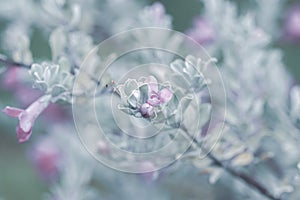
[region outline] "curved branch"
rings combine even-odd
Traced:
[[[29,69],[31,68],[31,63],[30,65],[18,62],[16,62],[6,57],[5,55],[1,54],[0,55],[0,63],[1,63],[10,67],[10,66],[14,66],[23,67]]]
[[[263,185],[252,177],[242,172],[236,170],[230,166],[229,166],[225,164],[217,158],[210,152],[208,152],[207,156],[213,161],[215,165],[222,168],[230,174],[235,177],[241,180],[248,185],[255,189],[260,193],[271,200],[281,200],[281,198],[279,197],[277,197],[273,194]],[[185,128],[182,128],[182,129],[186,134],[189,139],[196,145],[203,150],[205,150],[199,143],[198,141],[189,134]]]

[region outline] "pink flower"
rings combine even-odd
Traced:
[[[18,67],[9,67],[6,72],[6,73],[2,82],[5,88],[11,89],[15,89],[19,83],[18,76],[18,69],[19,71]]]
[[[151,76],[149,76],[146,80],[145,82],[148,86],[148,98],[146,102],[142,105],[140,109],[142,116],[147,117],[153,116],[154,112],[154,107],[167,103],[172,99],[173,94],[169,89],[165,88],[159,91],[158,84],[158,83],[155,77]]]
[[[27,141],[30,137],[32,133],[32,128],[36,119],[48,106],[50,102],[51,96],[47,95],[41,97],[34,102],[25,110],[7,106],[7,107],[3,109],[3,112],[9,116],[18,118],[19,119],[19,123],[16,130],[18,139],[19,143]]]
[[[215,30],[209,22],[205,19],[201,17],[197,18],[196,18],[194,22],[193,28],[187,31],[187,35],[192,38],[201,45],[210,43],[214,41],[216,37],[216,33]]]
[[[146,80],[147,85],[148,83],[148,98],[147,103],[151,105],[152,106],[156,106],[169,102],[172,98],[173,94],[169,89],[165,88],[159,91],[158,88],[158,84],[156,78],[152,76],[149,76]]]
[[[145,162],[140,163],[139,167],[142,172],[141,174],[140,172],[140,176],[145,182],[150,183],[158,179],[159,173],[156,168],[154,164],[152,162],[148,161],[143,161]]]
[[[42,95],[42,92],[39,90],[31,88],[29,85],[23,85],[19,84],[17,88],[15,90],[14,96],[15,98],[21,106],[27,107],[29,105],[36,99]]]
[[[155,2],[155,4],[154,2],[150,8],[149,6],[149,8],[154,15],[155,19],[162,19],[165,15],[165,10],[164,5],[159,2]]]
[[[107,155],[110,153],[110,149],[109,147],[104,140],[99,140],[97,143],[97,151],[102,154]]]
[[[145,103],[141,106],[140,111],[142,115],[142,116],[147,118],[154,115],[154,107],[147,103]]]
[[[300,5],[296,5],[298,6],[293,6],[292,8],[288,10],[288,13],[285,19],[284,30],[284,36],[287,40],[294,41],[300,41]]]
[[[41,176],[47,180],[52,179],[57,173],[58,169],[57,169],[59,164],[61,160],[61,153],[59,149],[52,140],[48,139],[43,139],[38,141],[34,147],[34,148],[31,154],[33,162],[36,166]]]

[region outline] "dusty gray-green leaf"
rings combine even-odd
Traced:
[[[254,159],[254,157],[252,153],[246,152],[244,153],[243,153],[234,158],[231,162],[232,165],[235,166],[245,166],[250,164]]]

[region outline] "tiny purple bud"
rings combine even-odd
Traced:
[[[147,103],[145,103],[141,106],[140,111],[143,117],[147,118],[153,116],[154,114],[154,107],[151,105]]]
[[[150,8],[151,10],[154,14],[154,16],[158,19],[164,18],[163,17],[165,14],[165,9],[163,5],[164,4],[162,4],[159,2],[155,2],[155,4],[154,2]]]
[[[148,98],[147,103],[151,105],[152,106],[156,106],[160,105],[161,102],[159,94],[153,92],[153,93],[150,94]]]
[[[7,70],[7,71],[4,77],[3,82],[2,82],[5,88],[10,89],[14,89],[18,86],[19,82],[18,77],[18,69],[19,71],[18,67],[9,67]]]
[[[149,96],[153,93],[157,93],[158,91],[158,83],[155,77],[154,76],[150,76],[146,79],[145,83],[148,84],[148,96]]]
[[[151,182],[152,182],[158,178],[158,172],[156,170],[155,166],[152,162],[146,161],[142,163],[141,163],[139,167],[141,171],[143,171],[145,172],[140,174],[140,175],[143,180],[150,183]]]
[[[147,85],[148,83],[148,98],[147,103],[153,106],[157,106],[161,104],[166,103],[170,101],[173,95],[173,94],[169,89],[165,88],[160,91],[159,91],[158,87],[158,83],[155,77],[151,76],[149,76],[146,80]]]
[[[165,88],[163,89],[159,92],[159,98],[161,103],[167,103],[172,99],[173,95],[173,94],[169,89]]]
[[[47,138],[48,139],[44,139],[37,142],[34,147],[31,155],[33,162],[36,166],[41,176],[47,180],[51,179],[57,175],[57,170],[59,163],[61,160],[61,154],[58,147],[57,147],[53,141]]]
[[[97,151],[102,154],[108,155],[110,153],[110,149],[108,145],[102,140],[99,140],[97,143]]]
[[[213,42],[216,38],[216,34],[215,30],[209,22],[205,19],[201,17],[199,17],[195,19],[193,27],[187,31],[187,35],[194,39],[197,42],[202,45],[207,44]]]
[[[155,107],[156,107],[165,103],[167,103],[172,99],[173,95],[173,94],[170,89],[164,88],[159,91],[159,89],[157,80],[154,76],[151,76],[147,77],[144,83],[146,83],[148,87],[148,97],[145,103],[142,104],[140,108],[140,113],[141,113],[143,117],[147,118],[152,117],[155,113]]]
[[[284,30],[284,36],[287,40],[294,41],[300,41],[300,5],[296,5],[296,6],[291,7],[288,11],[287,15],[285,19]]]

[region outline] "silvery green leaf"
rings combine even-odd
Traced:
[[[170,126],[174,128],[179,128],[181,123],[181,112],[177,110],[175,113],[167,117],[167,124]]]
[[[73,85],[72,85],[74,80],[74,76],[69,73],[69,72],[61,70],[60,66],[55,64],[44,62],[40,64],[33,64],[30,73],[34,79],[34,87],[38,88],[44,92],[49,93],[52,95],[53,99],[58,100],[70,100],[70,92],[68,93],[64,93],[68,90],[71,90]]]
[[[39,64],[33,64],[31,67],[30,74],[31,72],[32,76],[34,76],[36,79],[41,80],[43,75],[43,70],[41,65]]]
[[[138,85],[137,81],[133,79],[128,79],[124,84],[124,94],[128,97],[136,90],[137,90],[139,86]]]
[[[52,87],[51,94],[53,97],[56,97],[67,90],[66,89],[64,86],[60,85],[56,85]]]
[[[138,90],[134,90],[130,96],[128,97],[127,101],[130,107],[136,108],[139,102],[140,98],[140,91]]]
[[[300,118],[300,87],[298,86],[294,86],[291,90],[290,95],[290,99],[291,109],[290,113],[291,117],[295,120],[295,119]]]
[[[57,28],[51,33],[49,41],[50,47],[51,47],[52,55],[53,60],[56,60],[63,54],[67,44],[67,38],[65,33],[63,29],[63,28],[58,27],[60,28]]]
[[[61,71],[61,76],[62,76],[59,82],[60,84],[64,85],[64,86],[69,88],[73,87],[74,77],[74,76],[69,73],[63,71],[62,73]]]
[[[53,66],[49,66],[50,73],[54,76],[57,75],[60,69],[60,66],[58,65],[51,65]]]
[[[200,114],[199,125],[202,126],[210,119],[211,115],[211,104],[207,103],[203,103],[205,104],[200,104]]]
[[[52,84],[51,79],[53,79],[54,78],[49,67],[46,67],[44,70],[43,76],[43,80],[49,84],[50,86]]]
[[[186,59],[185,62],[185,66],[184,71],[188,74],[191,79],[193,78],[193,76],[199,73],[196,69],[197,66],[195,65],[191,62]]]
[[[173,97],[166,105],[164,105],[161,107],[162,111],[166,117],[167,116],[171,115],[175,112],[181,107],[178,106],[180,106],[176,95],[174,92]]]
[[[12,53],[12,57],[15,61],[27,64],[30,64],[32,61],[32,56],[31,52],[29,48],[29,38],[27,36],[23,35],[18,38],[18,42],[19,44],[16,50]]]
[[[181,74],[184,66],[184,62],[182,60],[178,59],[176,60],[170,64],[171,69],[175,72],[179,74]]]
[[[179,89],[186,90],[186,89],[189,84],[187,80],[182,76],[178,74],[172,74],[171,77],[172,84],[175,86],[177,86],[176,89]]]
[[[132,109],[124,105],[120,104],[118,105],[118,109],[130,115],[134,115],[135,111],[134,113],[134,109]]]
[[[186,110],[193,99],[193,96],[189,94],[190,95],[187,95],[180,99],[180,100],[179,104],[178,109],[180,109],[183,114],[185,111]]]
[[[194,159],[193,162],[194,166],[200,169],[206,170],[204,169],[208,167],[213,163],[210,159],[204,158],[205,159],[200,158],[202,159]],[[202,154],[202,151],[198,151],[200,152],[196,152],[196,155],[191,155],[191,157],[196,157]],[[188,154],[187,157],[189,156]]]
[[[81,8],[79,4],[73,4],[72,9],[71,7],[72,13],[72,17],[69,24],[70,27],[75,27],[79,25],[82,15],[81,12]]]
[[[61,56],[58,61],[58,65],[60,66],[60,70],[64,72],[64,71],[66,72],[70,72],[71,68],[71,64],[69,58],[68,60],[65,56]]]
[[[146,102],[146,101],[148,98],[148,87],[145,83],[143,86],[142,84],[139,88],[140,94],[140,100],[139,98],[140,102]]]
[[[249,152],[244,152],[246,153],[243,153],[234,158],[231,162],[232,166],[245,166],[251,164],[251,163],[254,159],[254,158],[253,154]]]
[[[152,120],[153,123],[161,123],[165,122],[166,118],[163,112],[157,112],[156,115],[155,119]]]
[[[176,60],[170,64],[171,69],[176,73],[183,77],[183,79],[188,80],[188,82],[191,78],[190,74],[188,74],[188,70],[186,69],[185,62],[183,60],[179,59]]]
[[[209,182],[210,184],[214,184],[219,180],[223,173],[223,169],[221,168],[213,168],[213,169],[209,178]]]
[[[224,160],[228,160],[234,157],[239,154],[243,153],[246,149],[244,148],[247,148],[243,145],[236,145],[229,147],[229,149],[227,149],[227,150],[223,152],[222,159]]]
[[[33,86],[34,86],[34,87],[39,89],[40,90],[44,92],[46,92],[48,87],[47,83],[45,81],[41,81],[37,80],[37,82],[36,80]]]

